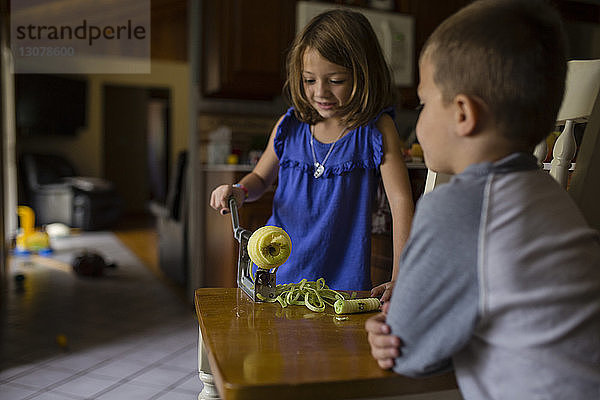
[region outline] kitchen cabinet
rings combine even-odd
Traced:
[[[221,0],[219,1],[204,1],[202,25],[203,29],[202,76],[202,91],[205,97],[213,97],[243,99],[271,99],[280,94],[285,80],[285,58],[295,32],[295,0]]]
[[[393,266],[393,247],[392,236],[389,234],[372,234],[371,253],[371,280],[374,287],[382,283],[388,282],[391,278]]]
[[[296,0],[221,0],[203,2],[202,22],[202,54],[201,58],[202,92],[205,97],[257,100],[269,100],[280,95],[285,79],[285,57],[294,37],[296,28]],[[415,19],[414,45],[415,57],[414,69],[416,72],[418,56],[424,43],[436,27],[446,18],[461,8],[469,4],[472,0],[449,0],[442,2],[435,0],[396,0],[393,11],[412,15]],[[600,16],[600,7],[582,1],[552,0],[565,19],[598,23]],[[418,104],[415,86],[398,88],[403,108],[413,108]],[[355,6],[364,6],[368,2],[359,0],[320,0],[325,2]],[[152,0],[158,3],[168,0]],[[418,83],[418,75],[414,81]]]
[[[394,262],[398,262],[393,257],[393,241],[391,231],[391,215],[387,228],[383,232],[373,233],[371,237],[371,280],[374,286],[387,282],[391,279]],[[407,165],[411,187],[413,202],[416,203],[424,191],[427,174],[427,169],[422,162],[415,163],[410,161]],[[380,207],[390,210],[386,198],[386,204]]]
[[[244,99],[251,100],[270,100],[280,95],[285,79],[285,59],[296,32],[296,0],[223,0],[203,2],[202,26],[201,87],[204,96],[210,98]],[[415,30],[415,54],[418,54],[427,37],[442,20],[468,2],[468,0],[450,0],[442,6],[437,1],[431,0],[412,1],[404,0],[397,0],[394,11],[414,15],[416,23]],[[411,108],[417,104],[416,95],[416,84],[411,87],[399,88],[403,106]],[[345,2],[349,5],[361,5],[365,2]],[[341,1],[328,1],[339,5]]]
[[[231,215],[221,215],[209,206],[207,201],[204,206],[205,230],[205,249],[203,287],[237,287],[237,265],[239,244],[233,235]],[[254,202],[245,203],[239,209],[239,221],[242,228],[253,231],[264,225],[270,216],[274,191],[267,191],[262,198]],[[206,192],[209,196],[213,189],[226,182],[237,182],[250,171],[250,166],[206,166],[203,172]]]
[[[151,0],[151,55],[152,59],[184,62],[188,61],[188,31],[187,0]]]
[[[239,151],[242,156],[247,155],[249,150],[264,147],[278,116],[239,115],[212,113],[199,113],[197,120],[196,152],[198,156],[198,163],[196,172],[197,186],[199,222],[196,248],[198,260],[196,287],[237,287],[237,273],[238,243],[234,237],[230,215],[221,215],[211,208],[209,204],[210,195],[215,188],[223,184],[239,182],[240,179],[252,170],[253,166],[248,164],[207,164],[208,152],[213,135],[221,128],[226,127],[232,132],[228,140],[232,151]],[[273,191],[267,191],[260,200],[243,204],[239,211],[240,227],[253,231],[264,225],[271,214]]]

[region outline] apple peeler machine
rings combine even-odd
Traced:
[[[260,268],[257,268],[255,280],[252,277],[252,269],[253,263],[250,258],[247,248],[248,242],[252,234],[252,232],[239,226],[239,217],[237,204],[234,198],[230,196],[229,200],[234,238],[239,242],[239,249],[237,275],[237,284],[253,301],[260,302],[275,299],[276,279],[276,272]]]

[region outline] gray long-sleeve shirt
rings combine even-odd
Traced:
[[[454,367],[461,391],[466,399],[600,399],[600,241],[597,232],[588,227],[569,195],[545,172],[538,169],[533,155],[514,154],[498,162],[472,165],[445,185],[422,197],[417,207],[410,238],[403,253],[387,319],[393,333],[403,340],[402,355],[395,360],[394,372],[410,376],[423,376],[438,373]]]

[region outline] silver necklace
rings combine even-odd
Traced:
[[[324,172],[325,168],[325,164],[335,145],[345,132],[346,128],[343,128],[338,137],[331,145],[329,149],[322,162],[317,161],[313,143],[314,139],[314,125],[310,126],[311,136],[310,142],[312,154],[315,170],[313,174],[314,178],[318,178],[322,176]]]

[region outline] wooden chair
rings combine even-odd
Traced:
[[[569,62],[565,94],[561,108],[558,115],[558,124],[564,124],[565,128],[557,139],[553,151],[553,158],[550,164],[550,173],[571,195],[582,211],[589,224],[596,229],[600,231],[600,209],[598,205],[600,197],[600,60],[578,60]],[[571,163],[576,151],[576,145],[573,133],[573,125],[577,122],[586,122],[582,140],[577,154],[576,165]],[[569,187],[567,188],[569,169],[573,169]]]
[[[547,144],[545,140],[536,146],[534,153],[542,167],[548,170],[557,182],[566,189],[570,171],[573,171],[568,191],[581,209],[589,224],[596,229],[600,230],[600,209],[598,205],[600,197],[600,59],[596,60],[573,60],[568,62],[568,68],[565,93],[562,104],[557,117],[557,126],[565,125],[563,130],[555,142],[550,163],[543,163],[547,153]],[[431,191],[438,185],[449,181],[452,176],[428,170],[424,193]],[[577,151],[577,147],[573,131],[574,123],[586,122],[584,133],[577,156],[576,165],[572,161]]]
[[[575,169],[571,162],[576,154],[577,148],[574,133],[574,123],[589,122],[597,98],[600,85],[600,60],[575,60],[568,63],[568,69],[565,93],[562,104],[557,117],[557,125],[564,125],[564,129],[556,141],[553,150],[553,157],[549,167],[550,173],[566,190],[568,181],[569,170]],[[546,141],[541,141],[534,153],[540,163],[546,158],[547,146]],[[578,170],[582,170],[581,163]],[[548,170],[548,164],[544,167]],[[585,148],[582,143],[581,149]]]

